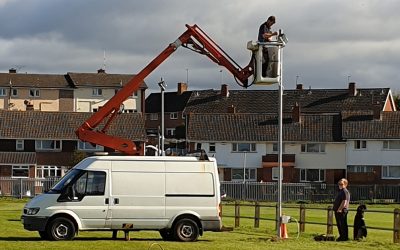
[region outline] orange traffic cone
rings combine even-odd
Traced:
[[[288,234],[286,224],[282,223],[280,229],[280,235],[281,239],[286,239],[288,238]]]

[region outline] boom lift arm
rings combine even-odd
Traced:
[[[230,57],[206,34],[196,25],[186,25],[187,29],[176,41],[172,43],[166,48],[144,68],[136,75],[119,91],[100,109],[88,119],[75,131],[79,139],[83,141],[104,146],[131,155],[139,154],[136,145],[131,140],[107,135],[106,132],[112,121],[118,113],[122,104],[133,92],[137,90],[144,79],[153,71],[177,49],[181,46],[189,49],[206,56],[219,65],[223,66],[234,75],[239,85],[243,87],[248,87],[248,78],[253,75],[253,69],[250,62],[248,66],[242,68]],[[100,130],[95,130],[95,128],[106,119],[104,127]]]

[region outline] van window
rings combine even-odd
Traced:
[[[104,195],[105,187],[106,176],[105,172],[97,171],[88,171],[79,178],[74,185],[75,189],[76,195],[79,198],[89,195],[90,196],[100,195]]]

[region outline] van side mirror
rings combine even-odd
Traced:
[[[57,200],[59,202],[77,201],[78,199],[75,194],[75,191],[72,185],[68,185],[67,187],[62,190],[61,194]]]

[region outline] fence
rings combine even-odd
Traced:
[[[278,184],[275,182],[266,182],[262,183],[258,182],[221,182],[221,190],[225,193],[227,197],[234,200],[253,201],[277,201]],[[338,185],[319,183],[282,183],[282,201],[286,202],[289,201],[327,202],[331,202],[335,197],[338,191]],[[391,203],[400,202],[400,184],[398,185],[350,185],[348,188],[351,194],[351,201],[371,201],[377,203]]]
[[[60,178],[16,178],[0,177],[0,196],[10,196],[22,198],[23,197],[32,197],[39,194],[43,193],[49,190]]]
[[[234,218],[235,222],[234,223],[235,227],[240,227],[240,218],[250,219],[254,219],[254,227],[258,229],[260,220],[271,220],[275,221],[275,230],[278,226],[278,206],[270,205],[263,205],[258,202],[254,202],[253,204],[240,204],[237,200],[234,204],[230,203],[223,203],[221,210],[224,211],[223,207],[230,206],[234,206],[234,216],[230,216],[226,215],[222,212],[222,217],[227,217]],[[333,227],[337,225],[333,223],[334,219],[334,214],[332,206],[325,208],[308,208],[303,204],[296,206],[281,206],[287,208],[299,208],[299,228],[300,232],[305,232],[305,225],[308,224],[326,225],[327,230],[326,233],[327,236],[333,236]],[[393,228],[373,227],[367,226],[367,229],[384,230],[393,232],[393,243],[400,243],[400,209],[396,208],[393,212],[389,212],[372,210],[369,210],[365,213],[393,213]],[[311,221],[306,221],[306,210],[310,209],[319,210],[323,210],[327,211],[327,218],[326,223]],[[269,208],[275,208],[275,219],[271,219],[260,217],[260,207]],[[254,207],[254,217],[244,216],[240,216],[240,211],[242,206],[249,207]],[[357,211],[351,209],[349,211]],[[353,227],[351,224],[349,227]]]

